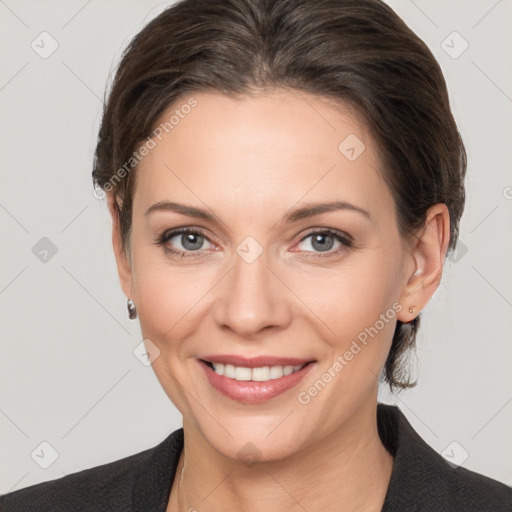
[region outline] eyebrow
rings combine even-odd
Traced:
[[[340,210],[348,210],[358,212],[362,214],[370,220],[371,216],[369,212],[353,204],[343,201],[336,201],[334,202],[313,204],[309,204],[302,207],[293,209],[285,216],[284,221],[287,222],[295,222],[299,220],[323,213]]]
[[[323,213],[341,210],[348,210],[358,212],[371,220],[371,216],[369,212],[353,204],[343,201],[337,201],[326,203],[315,203],[292,209],[286,214],[283,220],[285,222],[291,223]],[[212,222],[218,221],[217,216],[203,209],[192,206],[182,204],[168,201],[161,201],[154,204],[147,209],[144,215],[148,215],[156,211],[170,211],[181,214],[186,216],[198,218]]]
[[[212,214],[205,210],[195,207],[173,202],[167,201],[161,201],[150,206],[146,211],[144,215],[148,215],[156,211],[172,211],[184,215],[204,219],[212,222],[216,220],[216,216]]]

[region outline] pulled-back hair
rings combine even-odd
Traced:
[[[183,0],[168,8],[149,23],[133,39],[124,53],[112,83],[104,109],[92,174],[94,183],[113,196],[124,250],[129,246],[136,167],[133,153],[152,133],[159,116],[172,105],[194,92],[212,90],[231,95],[250,95],[252,91],[284,87],[331,99],[343,106],[354,108],[363,118],[377,145],[385,178],[397,206],[397,221],[402,236],[410,237],[425,224],[427,209],[438,203],[446,203],[450,217],[450,250],[455,248],[464,202],[465,150],[450,109],[448,93],[441,69],[429,49],[386,4],[378,0]],[[412,386],[405,366],[407,350],[414,347],[419,321],[417,317],[407,324],[398,320],[383,376],[392,389]]]

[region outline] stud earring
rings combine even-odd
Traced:
[[[416,307],[417,306],[410,306],[408,311],[409,311],[410,314],[413,314]]]
[[[137,312],[136,307],[134,303],[131,298],[127,300],[127,306],[129,317],[129,319],[133,319],[132,320],[137,318]]]
[[[421,274],[422,273],[422,269],[417,269],[415,273],[414,272],[414,276],[417,276]]]

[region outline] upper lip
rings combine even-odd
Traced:
[[[264,355],[249,358],[244,356],[224,354],[218,355],[207,355],[200,358],[205,361],[215,363],[231,364],[235,366],[253,368],[269,366],[293,366],[302,365],[314,360],[289,357],[283,357]]]

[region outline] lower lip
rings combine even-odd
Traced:
[[[204,362],[198,359],[201,368],[212,387],[226,396],[234,400],[247,403],[256,403],[265,401],[281,395],[295,386],[308,374],[314,365],[314,362],[310,362],[298,371],[283,377],[262,382],[254,381],[240,381],[219,375]]]

